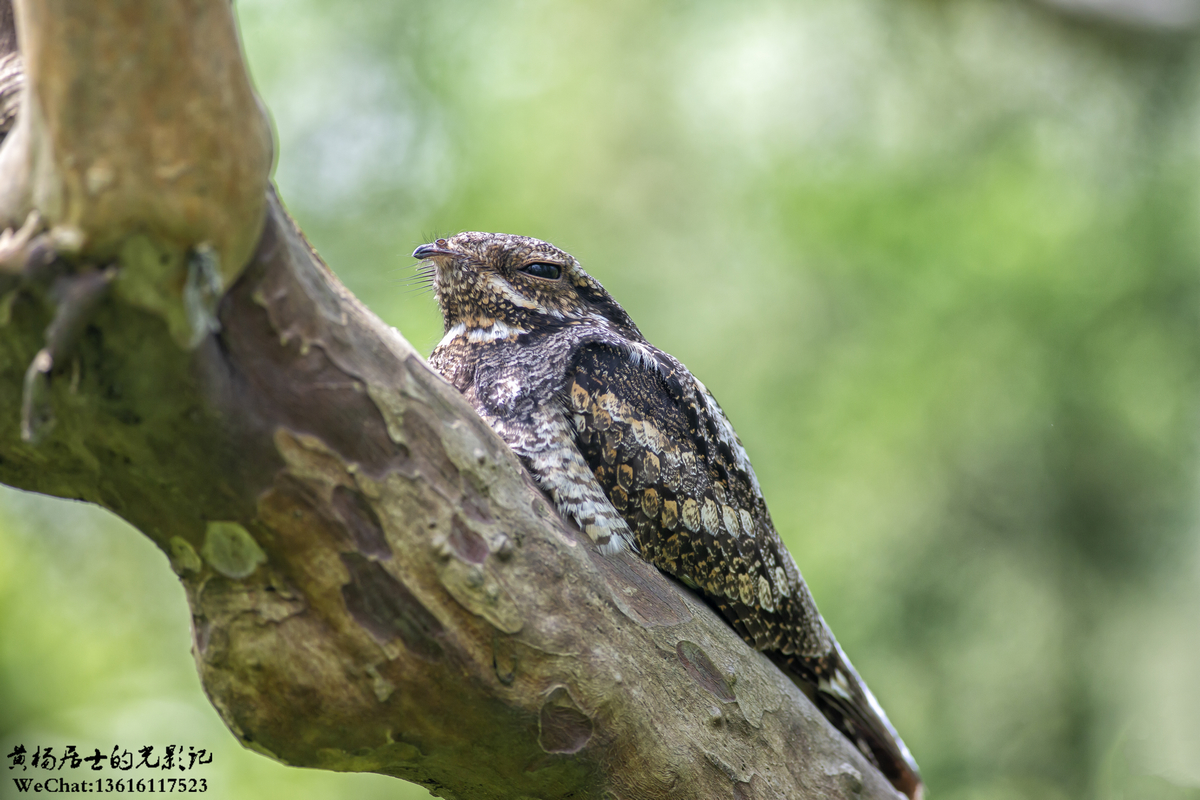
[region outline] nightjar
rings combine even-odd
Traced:
[[[794,561],[775,530],[747,455],[714,397],[679,361],[649,344],[620,305],[568,253],[538,239],[504,234],[468,232],[417,247],[412,256],[427,262],[446,333],[429,358],[430,365],[457,388],[516,453],[564,515],[574,520],[605,553],[627,548],[698,591],[717,608],[743,638],[793,674],[826,717],[908,797],[920,797],[924,790],[914,760],[823,621]]]

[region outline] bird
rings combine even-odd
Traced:
[[[823,620],[794,560],[775,529],[745,449],[713,395],[677,359],[648,343],[628,314],[571,254],[536,238],[500,233],[465,232],[416,247],[415,252],[443,315],[444,335],[427,360],[431,368],[452,384],[517,455],[563,516],[572,519],[605,555],[629,550],[701,594],[750,646],[763,651],[793,678],[830,722],[908,798],[922,798],[924,788],[916,762]]]

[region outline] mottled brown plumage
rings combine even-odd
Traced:
[[[521,458],[564,515],[572,517],[605,552],[631,547],[656,566],[702,592],[748,643],[764,651],[800,680],[823,713],[911,798],[923,791],[914,761],[831,634],[797,568],[773,526],[754,473],[742,445],[712,395],[677,360],[648,344],[626,313],[569,254],[536,239],[501,234],[465,233],[417,248],[413,255],[432,263],[434,288],[445,319],[445,336],[430,357],[430,364],[456,386]]]

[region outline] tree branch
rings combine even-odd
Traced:
[[[602,556],[549,505],[507,448],[396,332],[378,321],[321,263],[267,187],[270,141],[241,60],[230,4],[222,0],[19,0],[16,16],[28,74],[17,123],[0,150],[0,214],[14,230],[0,245],[0,480],[16,487],[102,504],[132,522],[164,551],[185,586],[193,617],[194,652],[205,690],[235,735],[247,746],[294,765],[393,774],[452,797],[895,797],[889,785],[767,658],[751,650],[696,597],[635,558]]]

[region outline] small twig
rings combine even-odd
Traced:
[[[22,409],[20,427],[22,440],[28,443],[37,443],[53,425],[53,413],[49,394],[50,374],[58,360],[70,352],[81,330],[97,304],[107,291],[116,274],[116,269],[111,267],[101,271],[90,271],[60,279],[54,290],[58,301],[53,320],[45,331],[45,345],[35,356],[25,374],[22,397]]]
[[[0,273],[19,274],[23,272],[29,262],[30,243],[34,236],[42,230],[42,220],[38,210],[33,210],[28,215],[22,227],[15,231],[9,228],[0,233]]]

